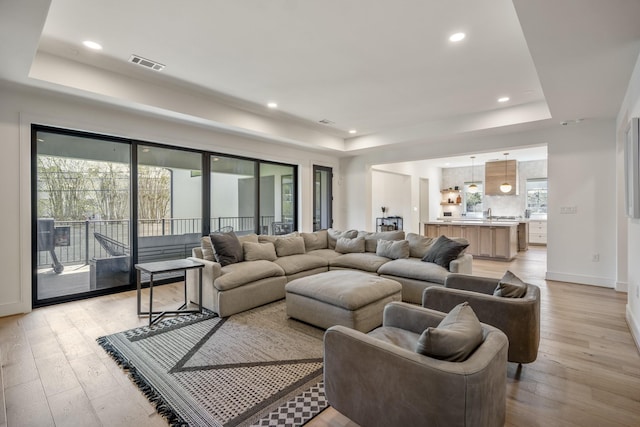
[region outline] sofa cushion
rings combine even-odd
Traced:
[[[255,243],[259,243],[258,235],[254,233],[249,233],[251,234],[240,235],[236,234],[237,237],[241,244],[245,243],[246,242]]]
[[[329,260],[330,269],[336,268],[339,269],[354,269],[374,273],[376,273],[383,264],[390,262],[388,258],[369,253],[349,253],[340,256],[333,259]]]
[[[377,271],[380,275],[401,277],[415,280],[419,280],[433,283],[444,284],[445,278],[450,274],[448,269],[434,263],[424,262],[417,258],[402,259],[392,260],[380,266],[379,270]]]
[[[327,230],[320,230],[312,233],[300,233],[300,235],[304,240],[305,247],[306,253],[313,250],[324,249],[328,249],[328,241],[327,243],[328,235]]]
[[[244,242],[243,245],[244,261],[255,261],[259,260],[274,261],[277,259],[276,250],[274,244],[270,242],[260,243]]]
[[[243,251],[242,246],[237,236],[232,232],[227,232],[225,233],[212,233],[210,237],[215,253],[216,261],[223,266],[243,261]]]
[[[202,259],[209,261],[216,261],[215,254],[212,243],[209,235],[201,237],[201,241]]]
[[[352,253],[360,253],[365,252],[365,241],[363,237],[351,238],[341,237],[337,239],[335,247],[335,251],[343,254]]]
[[[284,270],[274,262],[263,260],[246,261],[228,265],[221,268],[221,275],[214,280],[214,287],[219,290],[223,291],[235,288],[266,278],[273,277],[284,276]]]
[[[320,257],[327,260],[328,261],[343,255],[338,252],[337,252],[333,249],[316,249],[318,250],[309,251],[305,252],[308,254]]]
[[[406,236],[406,240],[408,241],[410,250],[410,257],[420,258],[424,257],[424,256],[435,240],[434,238],[421,236],[415,233],[408,233]]]
[[[514,274],[508,270],[505,274],[500,280],[493,294],[493,295],[501,297],[516,298],[523,298],[527,291],[527,285],[519,278]]]
[[[307,254],[297,254],[289,256],[278,257],[275,263],[279,265],[284,271],[286,276],[290,276],[305,271],[328,266],[328,260],[320,257]]]
[[[338,238],[342,237],[349,238],[355,238],[358,234],[357,230],[340,231],[332,228],[327,229],[327,247],[330,249],[335,249],[336,242]]]
[[[393,259],[397,259],[408,258],[410,251],[409,246],[409,242],[405,240],[400,240],[394,241],[382,239],[378,241],[376,251],[376,255]]]
[[[448,269],[450,262],[457,258],[460,253],[469,245],[468,241],[466,244],[459,241],[455,241],[444,236],[440,236],[429,249],[422,259],[422,261],[435,263],[443,267]]]
[[[280,238],[275,240],[275,247],[278,257],[300,254],[305,254],[305,249],[304,238],[297,236],[299,237],[290,237]]]
[[[400,230],[393,230],[395,231],[374,232],[358,231],[358,237],[364,237],[365,241],[365,251],[376,253],[377,244],[378,240],[402,240],[406,237],[404,231]]]
[[[262,234],[258,236],[258,241],[261,243],[270,242],[275,244],[275,241],[282,238],[297,237],[299,236],[299,233],[296,231],[293,232],[285,235],[274,235]]]
[[[466,360],[471,353],[482,343],[483,337],[482,326],[467,301],[456,306],[450,311],[436,328],[430,327],[425,330],[420,337],[417,344],[416,351],[427,356],[439,359],[455,362],[460,362]]]

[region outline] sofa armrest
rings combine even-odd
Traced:
[[[445,317],[444,313],[439,312],[411,304],[402,302],[391,302],[386,305],[383,312],[383,326],[388,327],[393,327],[411,331],[415,333],[420,334],[429,327],[437,327],[441,320]]]
[[[469,254],[465,254],[463,253],[457,257],[457,258],[450,262],[449,267],[449,271],[452,273],[473,274],[472,273],[473,256]]]
[[[466,274],[450,274],[445,278],[444,285],[447,288],[451,288],[472,291],[484,294],[492,295],[498,284],[499,279],[488,278],[486,277],[473,276]]]
[[[191,253],[192,251],[192,257],[201,260],[204,258],[203,252],[201,247],[193,247]]]
[[[203,287],[209,286],[213,287],[214,280],[222,275],[221,266],[219,263],[194,257],[190,257],[186,258],[205,264],[202,270],[202,275]],[[196,269],[187,270],[187,284],[195,290],[195,286],[197,282],[198,273]],[[197,302],[193,299],[197,293],[194,291],[191,295],[193,294],[192,301]]]

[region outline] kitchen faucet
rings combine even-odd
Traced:
[[[487,219],[491,219],[492,215],[492,213],[491,208],[488,208],[487,211]]]

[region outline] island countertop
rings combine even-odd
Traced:
[[[457,220],[440,220],[430,221],[423,224],[428,225],[463,225],[486,226],[500,226],[505,227],[516,226],[522,221],[514,220]]]

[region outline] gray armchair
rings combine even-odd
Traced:
[[[508,361],[518,363],[530,363],[536,360],[540,338],[540,290],[536,285],[527,284],[527,290],[523,298],[511,298],[499,297],[492,295],[500,279],[496,279],[459,274],[451,274],[445,279],[444,287],[429,287],[423,293],[423,307],[440,311],[447,312],[460,303],[467,301],[474,311],[480,322],[494,326],[504,332],[509,340]]]
[[[384,307],[383,326],[367,334],[341,326],[333,326],[326,331],[324,339],[324,374],[325,392],[330,405],[358,424],[369,427],[380,426],[501,426],[505,423],[506,397],[507,339],[501,330],[482,324],[484,341],[464,362],[452,362],[435,359],[415,352],[415,347],[421,333],[428,327],[436,327],[446,314],[405,303],[393,302]]]

